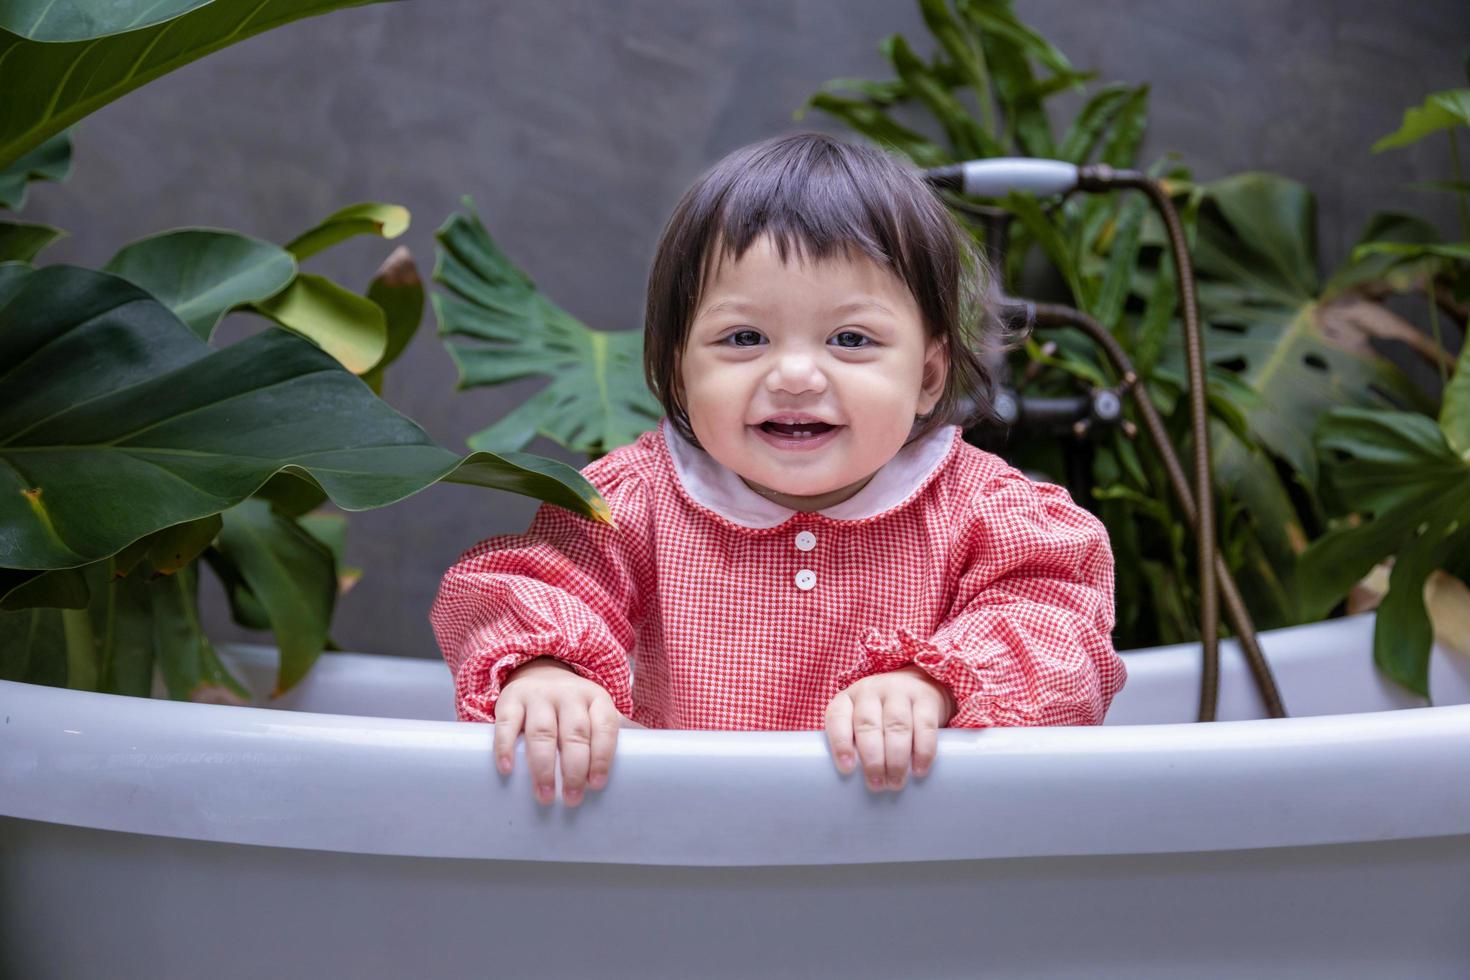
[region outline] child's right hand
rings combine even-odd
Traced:
[[[615,708],[610,694],[599,684],[585,678],[551,657],[540,657],[517,668],[506,680],[496,706],[494,749],[498,771],[506,775],[512,771],[516,737],[525,729],[526,753],[537,801],[545,805],[554,802],[556,761],[560,749],[564,803],[571,808],[581,804],[586,786],[601,790],[606,784],[622,715]]]

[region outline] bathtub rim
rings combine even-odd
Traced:
[[[1470,704],[1267,720],[1037,729],[945,730],[935,771],[897,796],[869,796],[858,779],[837,777],[818,732],[624,731],[609,788],[578,810],[542,809],[531,796],[521,755],[508,782],[490,768],[491,726],[158,701],[1,682],[0,814],[53,823],[218,842],[408,856],[703,866],[759,866],[1213,851],[1470,834]]]

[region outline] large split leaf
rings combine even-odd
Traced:
[[[458,456],[433,444],[417,425],[394,411],[325,353],[285,331],[266,331],[223,350],[214,350],[149,295],[118,277],[71,266],[21,271],[0,314],[0,568],[37,569],[70,567],[100,560],[155,530],[225,511],[283,470],[317,485],[346,510],[385,506],[442,479],[510,490],[604,521],[611,520],[605,504],[590,484],[569,466],[527,454]]]
[[[1247,415],[1253,439],[1289,464],[1309,488],[1317,483],[1316,456],[1309,436],[1316,419],[1330,407],[1424,406],[1425,398],[1403,373],[1369,346],[1370,338],[1407,339],[1414,329],[1385,308],[1356,295],[1344,294],[1325,302],[1319,300],[1313,198],[1302,185],[1270,174],[1242,174],[1208,185],[1200,216],[1195,256],[1202,316],[1207,323],[1205,346],[1208,362],[1232,367],[1260,398]],[[1227,448],[1220,453],[1217,464],[1223,480],[1243,490],[1244,460]],[[1183,362],[1182,340],[1175,335],[1166,344],[1165,361],[1176,366]]]
[[[37,16],[50,0],[14,0],[0,8],[10,14],[0,27],[0,162],[4,168],[88,114],[131,90],[209,53],[291,21],[378,0],[215,0],[158,24],[101,37],[88,36],[89,32],[151,17],[138,15],[158,5],[139,0],[103,5],[75,6],[77,10],[112,8],[112,13],[98,13],[98,26],[70,27],[58,20],[60,35],[79,39],[49,41],[25,36],[32,23],[39,23],[44,39],[47,22]],[[175,0],[166,8],[176,13],[188,3]]]
[[[117,253],[102,269],[136,284],[166,306],[203,340],[208,340],[224,314],[234,307],[267,299],[284,289],[295,277],[298,269],[290,253],[275,245],[236,232],[208,229],[178,229],[155,235],[130,244]]]
[[[655,425],[663,410],[645,384],[642,372],[642,330],[593,331],[554,304],[495,244],[465,198],[466,213],[452,215],[436,234],[441,246],[434,277],[455,296],[433,295],[441,335],[469,337],[490,342],[490,347],[446,343],[460,373],[459,388],[493,384],[530,376],[549,376],[552,383],[501,420],[469,439],[472,448],[497,452],[521,449],[539,433],[578,453],[606,452],[631,442]]]

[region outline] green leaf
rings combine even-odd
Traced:
[[[197,566],[191,565],[174,575],[160,580],[149,589],[152,611],[153,637],[158,666],[170,695],[173,699],[240,704],[248,703],[251,694],[224,666],[202,628],[197,605]]]
[[[938,167],[955,161],[953,156],[923,136],[892,120],[881,107],[862,100],[846,98],[820,91],[809,99],[807,105],[820,110],[844,122],[859,133],[880,145],[906,155],[920,168]]]
[[[968,18],[979,31],[1002,38],[1057,73],[1068,73],[1075,70],[1063,53],[1033,29],[1021,22],[1015,15],[1010,3],[996,0],[959,0],[957,7],[962,16]]]
[[[215,0],[165,22],[111,36],[58,42],[36,40],[0,29],[0,91],[6,95],[0,106],[0,167],[7,166],[100,107],[154,79],[214,51],[291,21],[376,0]],[[17,27],[32,19],[45,0],[25,0]],[[135,2],[125,10],[139,10]]]
[[[446,345],[460,371],[460,388],[493,384],[529,376],[549,376],[549,386],[493,426],[471,438],[471,447],[496,451],[519,449],[539,433],[578,453],[599,454],[629,443],[656,424],[663,408],[648,390],[642,372],[642,330],[592,331],[553,303],[495,244],[465,198],[466,213],[454,213],[436,233],[440,247],[434,278],[455,295],[433,297],[441,335],[470,337],[489,342],[491,346]]]
[[[277,512],[289,517],[299,517],[321,506],[327,498],[324,492],[313,482],[282,472],[273,476],[262,486],[256,490],[252,496],[268,501]]]
[[[1005,199],[1005,207],[1017,216],[1027,230],[1032,235],[1067,283],[1075,301],[1080,303],[1085,300],[1086,294],[1073,252],[1072,246],[1042,209],[1036,198],[1026,194],[1012,193]]]
[[[0,569],[0,610],[16,610],[40,607],[81,609],[87,607],[90,596],[85,578],[78,569],[63,569],[43,572],[32,570]]]
[[[224,513],[224,527],[220,535],[219,551],[230,560],[268,616],[281,655],[275,696],[289,690],[306,674],[325,644],[337,590],[336,566],[331,550],[293,521],[278,515],[264,501],[248,500]]]
[[[1407,405],[1423,405],[1426,399],[1402,372],[1371,348],[1370,338],[1383,335],[1401,339],[1408,326],[1381,306],[1350,295],[1323,304],[1317,297],[1314,202],[1302,186],[1272,175],[1246,174],[1207,185],[1206,206],[1200,209],[1195,259],[1202,316],[1207,323],[1205,350],[1210,364],[1231,366],[1260,397],[1260,405],[1248,414],[1253,439],[1290,464],[1308,487],[1317,485],[1316,457],[1309,434],[1320,413],[1335,406],[1393,407],[1392,397]],[[1237,460],[1227,449],[1217,458],[1217,470],[1230,486],[1238,486]],[[1183,366],[1182,338],[1173,334],[1166,339],[1164,363]]]
[[[1470,193],[1470,180],[1439,180],[1437,181],[1422,181],[1410,182],[1406,186],[1416,189],[1438,191],[1460,194]]]
[[[252,304],[251,308],[272,319],[285,328],[310,340],[356,374],[366,373],[382,359],[387,346],[387,328],[383,310],[375,303],[321,276],[303,273],[296,276],[285,289],[268,299]]]
[[[331,215],[316,226],[287,244],[285,249],[301,261],[348,238],[365,234],[378,235],[386,239],[396,238],[406,231],[410,223],[410,212],[402,206],[375,202],[367,202],[348,206]]]
[[[212,0],[111,0],[102,4],[80,0],[9,0],[0,10],[0,28],[32,40],[51,42],[87,40],[158,24],[206,4]]]
[[[1324,297],[1331,297],[1350,289],[1385,287],[1396,293],[1421,288],[1422,278],[1440,264],[1436,257],[1426,261],[1411,261],[1403,255],[1363,249],[1369,243],[1397,243],[1414,245],[1438,242],[1441,235],[1432,224],[1416,216],[1394,212],[1378,212],[1371,217],[1348,261],[1333,274],[1323,292]]]
[[[422,320],[424,301],[424,291],[417,267],[408,249],[400,245],[384,262],[369,285],[367,297],[384,311],[387,335],[385,352],[376,366],[363,376],[363,380],[377,393],[381,394],[385,371],[404,351],[416,333]]]
[[[1334,494],[1360,516],[1358,524],[1329,531],[1310,545],[1299,564],[1298,587],[1303,614],[1320,618],[1378,562],[1428,534],[1444,535],[1470,525],[1470,464],[1456,455],[1433,420],[1418,413],[1341,408],[1326,412],[1316,428],[1316,443],[1323,462],[1324,478]]]
[[[71,133],[63,132],[56,135],[22,157],[0,168],[0,206],[18,212],[24,207],[29,182],[33,180],[64,181],[70,176],[72,165]],[[0,8],[1,18],[5,8]]]
[[[990,136],[995,137],[991,83],[991,79],[982,47],[971,33],[965,30],[951,12],[947,0],[920,0],[920,6],[926,25],[948,56],[959,76],[973,89],[977,103],[981,109],[984,129]]]
[[[1046,94],[1036,81],[1025,49],[1018,46],[1007,37],[986,30],[981,36],[981,46],[989,65],[997,96],[1005,116],[1008,134],[1014,134],[1015,141],[1024,153],[1035,157],[1052,158],[1056,151],[1049,120],[1043,102]],[[1003,141],[1003,148],[1011,142],[1008,138]]]
[[[96,561],[159,529],[221,512],[237,504],[281,470],[316,483],[341,507],[350,511],[385,506],[441,480],[512,490],[610,524],[606,504],[580,474],[563,464],[522,453],[460,457],[433,444],[417,425],[395,412],[323,352],[283,331],[265,331],[222,350],[213,350],[149,295],[117,277],[62,265],[29,271],[0,311],[0,510],[0,568],[64,568]]]
[[[1417,244],[1379,241],[1365,243],[1356,247],[1352,254],[1352,260],[1357,261],[1368,255],[1385,255],[1410,259],[1416,259],[1431,256],[1461,261],[1470,261],[1470,243],[1445,243]]]
[[[1429,696],[1429,667],[1434,631],[1424,599],[1424,586],[1430,574],[1443,565],[1446,558],[1470,545],[1470,524],[1460,525],[1453,517],[1443,523],[1432,513],[1409,543],[1400,548],[1390,575],[1388,590],[1378,608],[1374,636],[1374,660],[1378,667],[1405,687],[1425,697]],[[1470,497],[1457,503],[1446,501],[1448,509],[1470,516]]]
[[[1441,91],[1429,95],[1421,106],[1409,108],[1405,111],[1401,127],[1393,133],[1381,138],[1373,144],[1372,149],[1374,153],[1411,144],[1435,132],[1460,126],[1470,126],[1470,88]]]
[[[1463,342],[1451,380],[1444,391],[1439,423],[1450,448],[1463,459],[1470,463],[1470,342]]]
[[[954,153],[961,158],[989,157],[1004,155],[1004,147],[982,128],[953,94],[934,73],[910,48],[902,35],[893,35],[885,41],[885,52],[910,93],[926,105],[944,129]]]
[[[1092,311],[1095,317],[1106,326],[1113,327],[1120,321],[1125,303],[1137,268],[1140,236],[1147,203],[1140,194],[1129,198],[1124,206],[1109,248],[1108,266],[1097,300]]]
[[[1114,117],[1133,96],[1134,88],[1122,83],[1111,83],[1101,87],[1084,105],[1075,118],[1065,137],[1057,154],[1059,159],[1072,163],[1081,164],[1088,162]]]
[[[145,238],[124,247],[102,269],[119,276],[145,290],[186,323],[201,338],[208,341],[219,321],[229,309],[270,298],[289,285],[298,271],[291,255],[275,245],[236,232],[207,229],[178,229]]]
[[[67,233],[48,225],[16,223],[0,221],[0,261],[16,261],[24,263],[32,262],[40,251],[58,238],[62,237]]]
[[[1149,85],[1143,84],[1133,89],[1111,118],[1108,132],[1103,141],[1100,156],[1102,162],[1115,168],[1122,169],[1133,166],[1147,128]]]
[[[53,686],[65,686],[67,681],[65,652],[67,640],[60,610],[47,608],[32,608],[12,612],[0,611],[0,679]]]
[[[164,529],[150,536],[147,558],[155,576],[174,574],[186,565],[192,562],[209,546],[221,529],[222,521],[218,513],[198,520],[186,522]]]
[[[860,93],[871,103],[882,106],[887,106],[905,100],[908,94],[905,85],[899,80],[876,81],[854,78],[840,78],[827,81],[822,86],[823,91],[836,93],[845,91]],[[799,118],[803,110],[799,110],[795,118]]]
[[[234,622],[247,629],[265,631],[272,629],[268,613],[250,590],[240,570],[216,548],[209,548],[204,554],[204,558],[224,588]]]

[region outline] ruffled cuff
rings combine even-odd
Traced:
[[[979,695],[981,687],[975,665],[953,650],[946,650],[904,628],[888,631],[870,626],[859,638],[859,658],[857,663],[838,678],[839,689],[844,689],[857,681],[874,674],[890,672],[910,665],[917,666],[938,683],[947,688],[954,700],[957,715],[968,700]]]
[[[521,635],[516,638],[515,648],[501,655],[486,667],[484,659],[477,657],[466,658],[455,681],[460,694],[458,701],[458,713],[461,720],[491,722],[495,721],[495,708],[509,674],[526,663],[543,656],[553,658],[582,676],[599,684],[613,696],[615,702],[620,701],[618,692],[608,680],[592,670],[565,657],[566,645],[562,637],[554,632]],[[630,714],[631,704],[617,704],[619,711],[626,715]]]

